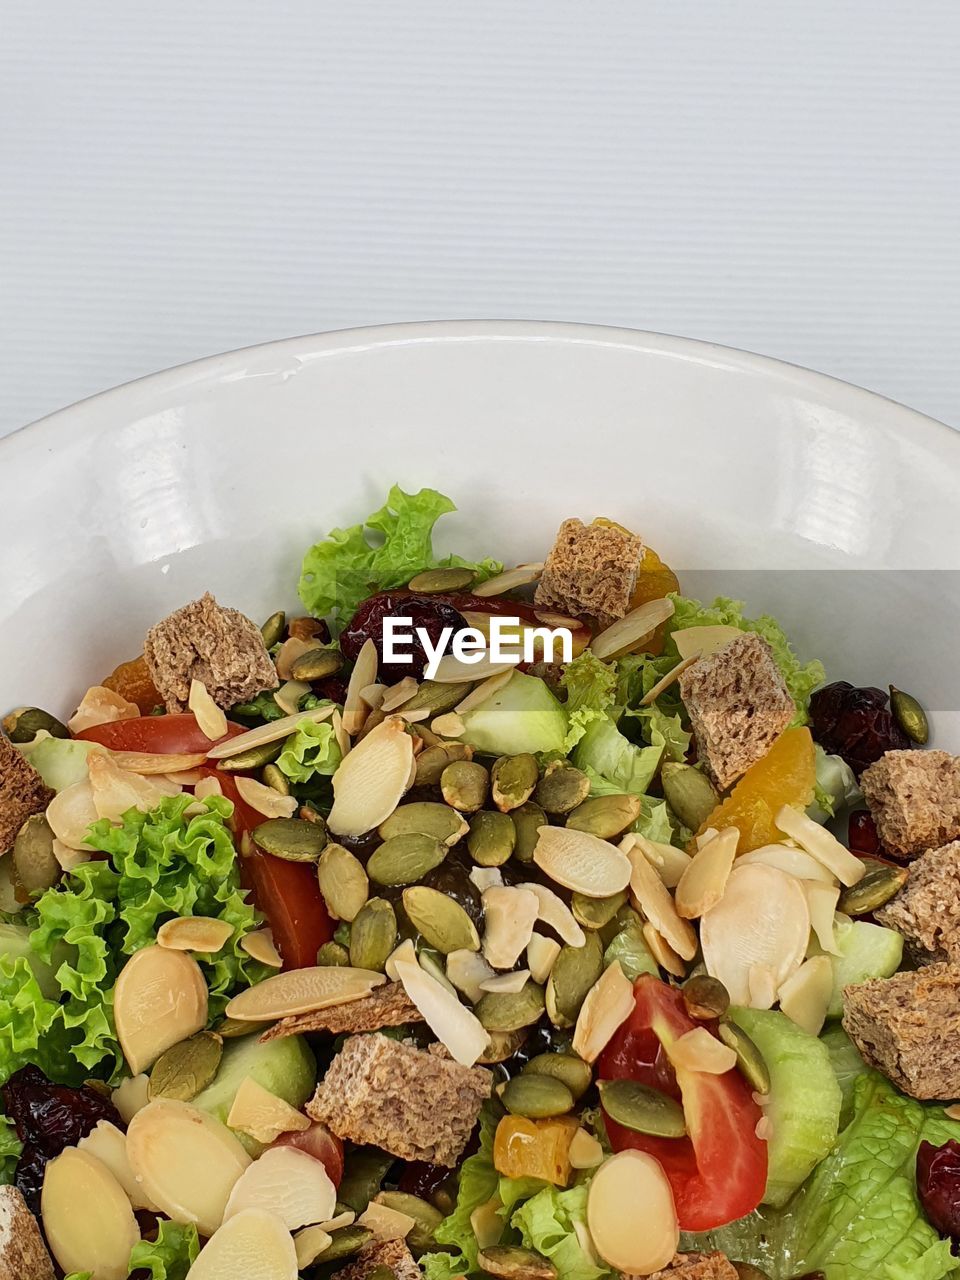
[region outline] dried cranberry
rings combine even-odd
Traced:
[[[405,1164],[398,1180],[398,1190],[430,1202],[435,1192],[449,1179],[451,1172],[449,1168],[421,1161],[413,1161]]]
[[[876,687],[857,688],[844,680],[823,687],[812,695],[809,706],[811,727],[814,738],[828,753],[840,755],[850,766],[858,777],[864,769],[890,750],[910,748],[910,741],[897,724],[888,706],[888,695]]]
[[[848,822],[848,844],[851,851],[858,854],[874,855],[880,852],[880,842],[874,819],[868,810],[863,809],[851,813]]]
[[[314,683],[314,691],[319,698],[331,700],[342,707],[346,701],[347,691],[347,682],[339,676],[328,676]]]
[[[466,628],[467,624],[461,613],[439,596],[419,594],[400,590],[379,593],[364,601],[340,636],[340,649],[350,661],[355,661],[366,639],[373,639],[379,658],[379,675],[382,680],[395,681],[407,676],[422,679],[428,656],[413,633],[409,647],[411,661],[407,663],[383,663],[383,621],[386,616],[411,618],[414,634],[419,627],[424,630],[436,646],[445,627],[451,627],[453,634]]]
[[[938,1148],[925,1141],[920,1144],[917,1155],[917,1181],[919,1197],[928,1220],[943,1235],[960,1241],[960,1142],[950,1140]]]

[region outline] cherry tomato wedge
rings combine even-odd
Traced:
[[[271,1145],[275,1147],[290,1146],[303,1151],[321,1162],[334,1185],[338,1188],[342,1180],[344,1165],[343,1143],[320,1122],[314,1122],[305,1130],[287,1132],[278,1137]]]
[[[96,725],[74,735],[81,739],[99,743],[111,750],[141,752],[157,754],[191,754],[205,752],[215,745],[201,730],[192,711],[165,715],[139,717]],[[246,731],[243,727],[229,722],[227,732],[219,741],[224,741]]]
[[[755,1134],[761,1114],[749,1086],[736,1069],[718,1075],[682,1070],[674,1072],[664,1047],[703,1023],[696,1023],[687,1015],[680,992],[645,974],[635,982],[635,1011],[616,1033],[597,1064],[600,1079],[630,1078],[682,1100],[689,1136],[678,1139],[652,1137],[627,1129],[604,1116],[613,1149],[637,1148],[655,1157],[661,1164],[673,1190],[680,1226],[687,1231],[707,1231],[738,1219],[757,1207],[765,1189],[767,1173],[766,1143]]]

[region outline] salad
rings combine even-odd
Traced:
[[[77,707],[11,709],[0,734],[0,1272],[1,1280],[225,1280],[603,1279],[640,1276],[688,1280],[935,1280],[960,1274],[960,947],[960,759],[928,747],[927,715],[907,692],[858,687],[797,656],[778,623],[727,599],[698,603],[644,538],[609,520],[568,520],[517,568],[436,552],[433,526],[454,505],[440,493],[393,490],[380,511],[308,549],[299,583],[301,616],[275,612],[260,626],[208,594],[155,623],[130,661],[94,680]]]

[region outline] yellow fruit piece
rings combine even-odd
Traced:
[[[635,586],[629,604],[630,611],[649,601],[660,599],[681,589],[677,576],[652,548],[645,546],[638,570]],[[644,651],[656,655],[662,654],[665,635],[665,625],[657,629],[652,638],[644,647]],[[616,529],[628,535],[630,531],[620,524],[603,517],[599,517],[592,523]]]
[[[494,1166],[501,1175],[513,1178],[531,1177],[543,1179],[557,1186],[566,1186],[572,1178],[572,1168],[569,1156],[570,1146],[579,1126],[577,1119],[569,1115],[553,1119],[534,1120],[509,1114],[499,1122],[494,1141]]]
[[[144,657],[141,655],[134,659],[121,664],[108,676],[102,682],[103,686],[136,704],[144,716],[150,714],[155,707],[163,703],[163,699],[155,687]]]
[[[719,804],[704,822],[697,835],[711,827],[720,830],[733,825],[741,832],[738,853],[743,854],[768,844],[783,842],[784,836],[774,822],[775,815],[784,804],[804,809],[813,801],[816,775],[814,742],[807,727],[796,727],[787,730],[776,740],[768,754],[749,768],[728,797]]]

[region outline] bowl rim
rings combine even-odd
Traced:
[[[394,322],[341,328],[286,337],[219,352],[157,370],[94,393],[12,430],[0,439],[0,458],[6,457],[14,442],[20,443],[28,432],[32,442],[46,434],[53,435],[74,417],[77,410],[152,393],[153,389],[169,392],[209,378],[242,372],[243,364],[273,354],[325,356],[356,346],[365,348],[451,340],[553,341],[621,346],[669,358],[705,361],[732,371],[791,380],[812,390],[818,388],[826,395],[853,394],[855,401],[863,399],[864,408],[879,400],[910,417],[911,427],[943,442],[947,435],[960,445],[960,429],[866,387],[795,363],[733,346],[654,331],[571,321],[506,319],[452,320]]]

